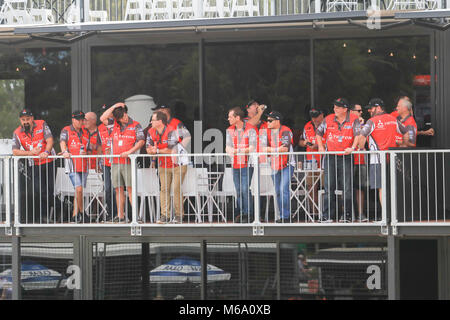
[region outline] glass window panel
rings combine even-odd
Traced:
[[[309,109],[310,99],[310,84],[309,41],[268,41],[269,42],[222,43],[206,44],[205,48],[206,64],[206,104],[204,114],[204,123],[207,128],[217,128],[223,131],[228,127],[227,114],[228,110],[235,106],[245,107],[248,101],[255,98],[268,105],[267,114],[272,110],[277,110],[285,116],[285,125],[293,129],[302,127],[306,119],[304,110]]]
[[[198,118],[198,44],[171,44],[169,45],[156,45],[125,47],[97,47],[92,49],[92,110],[97,111],[103,104],[110,105],[136,95],[149,95],[157,105],[172,104],[174,116],[183,121],[192,135],[193,129],[193,121]],[[141,123],[143,127],[147,127],[148,123]]]
[[[384,100],[388,113],[396,107],[396,100],[401,95],[407,95],[412,99],[415,106],[415,112],[419,128],[424,122],[424,116],[431,113],[430,94],[430,83],[422,84],[416,80],[424,76],[430,76],[430,49],[428,37],[403,37],[399,38],[391,38],[328,40],[318,40],[314,42],[314,63],[315,97],[316,105],[327,112],[332,112],[332,101],[339,97],[345,97],[352,103],[357,103],[365,106],[371,98],[378,97]],[[365,118],[369,117],[366,112]]]
[[[7,103],[10,108],[3,104],[0,110],[2,123],[0,137],[10,139],[14,130],[19,124],[18,111],[25,107],[30,108],[34,113],[36,119],[44,119],[51,128],[54,138],[58,141],[60,131],[70,117],[71,109],[71,60],[70,50],[57,48],[40,48],[36,49],[18,49],[13,52],[0,52],[0,77],[2,86],[7,84],[11,90],[11,84],[15,84],[13,100],[6,98]],[[0,91],[0,95],[4,96],[5,92],[4,86]],[[55,146],[58,151],[59,147],[56,141]]]

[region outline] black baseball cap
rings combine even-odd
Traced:
[[[246,109],[248,108],[255,103],[259,104],[259,99],[252,99],[247,103],[246,108]]]
[[[159,106],[154,107],[156,108],[152,108],[152,110],[157,111],[155,110],[164,109],[170,109],[170,107],[165,105],[161,105]]]
[[[72,118],[78,120],[86,119],[85,118],[85,113],[83,111],[77,110],[72,113]]]
[[[367,109],[374,108],[372,107],[381,106],[379,107],[384,108],[384,103],[382,99],[378,98],[374,98],[370,100],[368,105],[364,107]]]
[[[347,99],[340,97],[342,98],[336,98],[338,99],[334,100],[333,104],[337,106],[346,108],[350,108],[350,105]]]
[[[27,108],[24,108],[24,109],[20,111],[19,116],[19,117],[26,116],[33,116],[33,114],[31,110]]]
[[[271,118],[272,118],[276,120],[280,120],[281,121],[283,117],[280,112],[276,111],[273,111],[266,117]]]
[[[324,113],[322,112],[324,111],[319,110],[321,109],[316,108],[312,108],[309,112],[309,114],[311,118],[315,118]]]

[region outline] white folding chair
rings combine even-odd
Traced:
[[[0,10],[0,14],[7,24],[29,24],[33,23],[32,17],[27,9],[27,0],[4,0],[2,7]]]
[[[231,14],[231,0],[203,0],[203,13],[204,17],[210,18],[215,17],[229,17]]]
[[[188,166],[186,174],[181,187],[184,201],[188,201],[189,208],[192,208],[194,211],[197,223],[201,223],[201,208],[200,193],[204,192],[205,186],[198,184],[199,180],[197,175],[198,173],[197,169],[201,170],[204,168],[195,168]],[[190,198],[195,197],[195,203],[192,202]],[[201,176],[201,171],[199,171],[199,176]]]
[[[149,17],[150,20],[151,18],[152,11],[153,5],[153,0],[128,0],[127,2],[125,14],[125,20],[146,20],[147,14]]]
[[[265,165],[261,165],[259,169],[260,174],[259,177],[259,193],[260,197],[267,197],[265,213],[265,221],[268,221],[269,208],[271,197],[274,201],[275,219],[277,221],[280,217],[279,210],[276,199],[276,192],[273,181],[272,176],[272,170],[270,166]],[[255,187],[256,171],[253,175],[251,183],[251,191],[254,196],[256,196],[255,191],[254,193]]]
[[[231,11],[231,17],[248,16],[260,16],[259,0],[232,0]]]
[[[33,8],[29,11],[32,18],[32,22],[38,24],[51,24],[55,23],[55,20],[51,9],[39,8]]]
[[[224,173],[216,171],[208,171],[207,168],[197,168],[197,182],[199,186],[199,190],[198,190],[200,197],[205,198],[205,202],[201,205],[200,214],[207,207],[208,220],[210,223],[213,222],[214,208],[216,208],[218,217],[222,219],[223,222],[227,222],[225,216],[216,198],[216,193],[217,193],[220,180]]]
[[[90,169],[87,177],[86,186],[83,190],[83,195],[85,199],[85,212],[88,213],[91,207],[91,211],[90,215],[92,216],[92,211],[95,200],[101,211],[97,215],[97,221],[104,213],[105,215],[107,211],[102,199],[104,199],[104,184],[101,173],[99,173],[92,169]]]
[[[54,194],[55,196],[59,196],[61,197],[61,201],[64,201],[64,197],[69,196],[67,197],[71,196],[73,197],[75,193],[75,190],[70,179],[68,174],[65,173],[65,168],[63,167],[58,167],[57,170],[54,188]]]
[[[73,4],[71,4],[67,11],[65,18],[66,23],[70,24],[75,23],[80,23],[80,10],[76,5],[74,2]]]
[[[169,20],[174,19],[175,15],[174,12],[176,12],[178,4],[178,0],[153,0],[152,4],[151,19],[152,20]]]
[[[233,178],[232,168],[225,168],[220,191],[216,191],[215,194],[218,197],[219,201],[222,205],[222,211],[226,211],[224,207],[225,204],[227,199],[226,198],[230,196],[233,198],[233,211],[236,204],[237,198]]]
[[[146,168],[142,169],[137,169],[137,196],[141,198],[140,204],[139,215],[140,219],[145,222],[144,209],[145,199],[147,199],[150,212],[150,222],[152,223],[160,218],[160,187],[159,180],[156,168]],[[154,204],[153,199],[155,197],[156,205],[156,212]]]
[[[328,0],[326,4],[327,12],[344,11],[352,11],[357,10],[358,5],[358,1],[356,0]]]
[[[201,16],[201,8],[199,8],[199,1],[201,0],[178,0],[176,8],[174,8],[174,15],[176,19],[183,19],[200,18]]]

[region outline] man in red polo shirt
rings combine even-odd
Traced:
[[[106,210],[106,217],[100,217],[105,221],[114,215],[112,214],[117,211],[117,207],[115,199],[115,193],[111,183],[111,167],[112,157],[103,157],[98,161],[102,170],[103,179],[104,183]],[[104,155],[112,155],[112,132],[114,125],[114,119],[111,114],[111,118],[107,119],[102,122],[98,127],[97,143],[96,143],[98,152]],[[105,104],[101,109],[102,113],[108,109]]]
[[[111,133],[112,149],[114,155],[120,155],[120,157],[114,157],[112,163],[111,174],[113,187],[115,188],[118,213],[112,222],[128,222],[128,218],[124,212],[126,202],[125,191],[126,187],[130,203],[132,203],[131,166],[129,155],[138,151],[145,144],[144,135],[141,125],[128,116],[127,111],[127,106],[121,102],[115,104],[104,112],[100,118],[102,122],[107,121],[111,122],[111,115],[114,119],[114,126]]]
[[[50,129],[44,120],[35,120],[31,109],[24,109],[19,113],[20,125],[14,132],[13,139],[12,152],[14,156],[39,156],[29,162],[33,169],[33,174],[34,192],[39,193],[40,203],[33,222],[46,223],[50,220],[51,207],[53,208],[54,173],[55,171],[53,159],[47,157],[55,154],[53,147],[54,140]]]
[[[348,102],[345,98],[339,98],[334,101],[334,113],[327,116],[316,131],[317,136],[316,140],[319,146],[319,152],[330,151],[337,151],[342,153],[325,155],[322,167],[324,170],[324,185],[325,189],[322,218],[322,222],[330,222],[337,220],[338,212],[336,209],[336,190],[343,190],[343,203],[344,201],[343,213],[339,219],[339,222],[346,222],[353,221],[352,186],[352,170],[353,160],[351,153],[357,149],[358,143],[358,139],[354,139],[360,134],[360,124],[358,116],[354,115],[350,113],[350,106]],[[323,145],[322,138],[325,138],[327,144]]]
[[[254,167],[252,162],[249,156],[244,154],[256,152],[257,148],[257,128],[248,122],[243,122],[244,113],[240,107],[235,107],[228,111],[228,120],[230,125],[226,132],[226,151],[233,160],[233,179],[236,191],[237,199],[236,198],[237,210],[235,211],[238,215],[233,219],[237,223],[247,223],[252,222],[253,216],[253,197],[250,191],[250,186],[252,179]]]
[[[267,129],[267,121],[265,121],[261,119],[264,112],[267,108],[267,106],[263,104],[260,104],[257,100],[251,99],[246,106],[246,108],[248,116],[244,118],[244,122],[248,122],[259,130],[263,129]]]
[[[295,160],[292,154],[276,155],[279,153],[293,152],[293,135],[291,129],[282,124],[283,118],[282,114],[277,111],[272,111],[268,116],[268,125],[267,136],[262,136],[265,145],[262,149],[262,152],[273,153],[269,155],[271,166],[273,172],[272,177],[274,184],[277,197],[277,203],[280,213],[280,217],[274,221],[277,223],[290,223],[291,219],[290,186],[295,164]]]
[[[87,130],[89,134],[89,139],[91,151],[90,154],[93,155],[97,155],[98,153],[98,149],[97,145],[98,137],[97,116],[96,113],[92,112],[87,112],[85,115],[85,127]],[[89,158],[89,169],[92,169],[97,171],[99,166],[98,163],[97,158]]]
[[[171,223],[181,223],[183,218],[183,200],[181,187],[183,178],[188,170],[186,165],[181,166],[177,164],[177,158],[170,156],[157,156],[158,167],[158,171],[160,182],[160,199],[161,215],[157,222],[158,224]],[[167,123],[167,114],[159,110],[152,114],[152,126],[148,131],[146,146],[147,153],[152,155],[159,154],[171,154],[178,153],[177,146],[179,143],[177,129]],[[170,213],[171,191],[173,187],[174,207],[175,217],[171,220]]]
[[[405,97],[401,97],[397,103],[396,112],[392,113],[395,118],[400,121],[401,124],[406,127],[408,133],[403,134],[397,133],[396,138],[396,144],[401,147],[415,147],[416,145],[417,129],[417,125],[413,116],[412,115],[413,110],[411,101]]]
[[[299,141],[299,146],[305,148],[308,153],[318,151],[318,145],[316,142],[316,130],[323,121],[324,117],[323,112],[317,108],[313,108],[308,112],[312,120],[305,124],[304,129]],[[312,188],[311,193],[312,193],[311,197],[315,203],[318,203],[318,188],[320,183],[314,183],[318,177],[322,181],[322,174],[315,172],[308,172],[306,176],[306,181],[308,190]],[[321,159],[322,155],[318,154],[317,155],[307,154],[305,159],[311,164],[311,168],[320,168]],[[313,213],[317,214],[316,210],[316,206],[310,202],[310,206],[313,210]],[[325,139],[322,139],[322,142],[325,143]]]
[[[61,152],[65,159],[66,172],[69,172],[69,177],[75,189],[75,198],[73,211],[71,219],[72,222],[81,223],[86,223],[90,222],[89,217],[84,213],[83,198],[83,189],[86,185],[89,165],[88,158],[70,158],[73,156],[86,155],[89,147],[89,132],[84,128],[85,114],[81,111],[74,111],[72,114],[72,125],[63,128],[60,135],[60,142]]]
[[[390,114],[385,113],[384,108],[384,104],[382,100],[378,98],[370,99],[368,106],[366,107],[371,116],[371,117],[362,128],[360,132],[361,136],[360,143],[361,144],[365,141],[366,137],[369,137],[369,147],[371,151],[386,150],[397,146],[396,139],[398,135],[402,136],[408,134],[408,129],[402,125],[400,121]],[[376,154],[371,154],[370,159],[370,175],[369,180],[371,189],[378,189],[380,203],[382,203],[382,196],[381,165],[386,159]]]

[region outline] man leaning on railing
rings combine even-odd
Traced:
[[[233,160],[233,179],[236,191],[237,201],[237,210],[238,216],[233,220],[237,223],[245,223],[252,222],[253,214],[253,198],[250,191],[250,186],[252,179],[254,169],[250,157],[245,154],[256,152],[257,148],[257,128],[248,122],[244,122],[244,113],[240,107],[235,107],[228,111],[228,120],[230,125],[226,132],[226,152],[230,155]]]
[[[270,157],[271,166],[273,171],[272,177],[276,193],[277,203],[280,213],[280,217],[275,220],[276,223],[287,223],[291,222],[290,211],[291,213],[290,194],[290,185],[292,176],[294,171],[295,161],[294,157],[290,154],[275,155],[271,154]],[[263,136],[261,137],[267,145],[262,150],[262,152],[275,153],[289,153],[293,152],[293,135],[291,129],[282,124],[283,117],[278,111],[272,111],[267,117],[268,127],[267,136]]]
[[[396,138],[399,134],[401,136],[407,136],[409,131],[401,122],[401,121],[390,114],[387,114],[384,109],[384,102],[378,98],[370,99],[368,106],[366,106],[371,117],[366,123],[361,130],[359,140],[361,147],[367,137],[369,137],[369,147],[371,151],[384,151],[397,146]],[[380,204],[382,204],[382,188],[381,165],[387,159],[381,158],[380,154],[372,154],[370,158],[370,174],[369,181],[371,189],[378,189]]]
[[[72,114],[72,124],[63,128],[60,135],[60,143],[61,153],[65,159],[65,170],[69,175],[69,177],[75,189],[75,198],[73,212],[70,221],[77,223],[88,223],[90,219],[84,211],[83,198],[83,188],[86,187],[89,163],[87,158],[76,158],[72,159],[71,156],[86,155],[89,147],[89,132],[84,128],[85,114],[81,111],[74,111]]]
[[[51,207],[53,209],[53,201],[54,179],[54,173],[55,171],[53,159],[47,157],[55,154],[53,147],[54,140],[50,128],[44,120],[35,120],[31,109],[24,109],[19,113],[19,117],[21,125],[13,132],[13,139],[12,152],[14,156],[36,156],[40,157],[29,161],[29,163],[33,168],[33,172],[34,194],[39,193],[40,203],[35,218],[35,222],[47,223],[50,218]]]
[[[358,139],[354,139],[360,134],[360,124],[358,116],[350,113],[350,106],[348,102],[345,98],[339,98],[334,101],[334,113],[328,115],[316,131],[317,136],[316,140],[319,146],[319,152],[330,151],[339,151],[344,153],[325,155],[322,167],[324,170],[324,185],[325,189],[323,210],[322,217],[322,222],[332,222],[338,211],[336,207],[336,191],[338,187],[343,189],[343,196],[344,204],[343,213],[339,219],[339,222],[348,222],[352,220],[353,205],[352,200],[352,177],[353,173],[352,168],[353,160],[351,155],[352,151],[357,150],[358,143]],[[325,146],[322,141],[323,136],[326,141]]]
[[[161,214],[157,224],[174,223],[181,223],[183,218],[182,196],[181,192],[182,178],[186,173],[186,166],[179,166],[175,158],[171,156],[157,156],[158,166],[158,170],[161,187],[160,196]],[[163,111],[157,111],[152,114],[152,126],[148,132],[146,144],[147,153],[152,155],[177,153],[178,136],[174,127],[168,125],[167,116]],[[173,220],[170,218],[171,186],[173,186],[174,206],[175,216]]]

